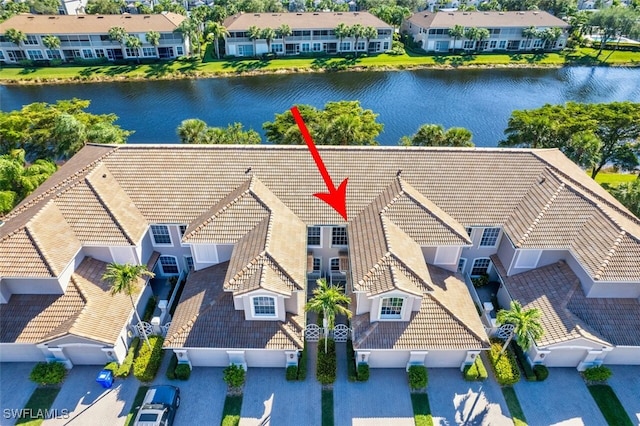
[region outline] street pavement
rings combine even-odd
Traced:
[[[29,380],[29,375],[36,363],[0,363],[0,407],[2,411],[0,418],[0,426],[11,425],[15,424],[16,410],[23,409],[37,385]]]
[[[624,407],[632,421],[636,425],[640,425],[640,366],[609,366],[613,372],[612,376],[608,381]]]

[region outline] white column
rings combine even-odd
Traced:
[[[461,372],[463,370],[465,366],[473,364],[478,356],[480,355],[480,351],[478,350],[470,350],[466,352],[466,356],[465,359],[461,365],[460,368]]]
[[[101,348],[102,352],[105,353],[105,356],[108,361],[108,362],[117,361],[116,354],[115,356],[115,351],[113,347],[108,347],[104,348]]]
[[[294,351],[285,351],[286,359],[286,367],[294,365],[295,366],[299,365],[298,364],[298,351],[296,350]]]
[[[185,349],[174,349],[174,354],[175,352],[179,364],[188,364],[190,368],[191,369],[192,369],[192,365],[188,356],[188,351]]]
[[[411,351],[410,354],[410,358],[408,362],[407,361],[406,370],[408,371],[410,366],[413,365],[417,365],[426,366],[425,363],[425,359],[428,353],[428,351]]]
[[[57,347],[50,347],[48,349],[55,359],[53,361],[63,363],[67,369],[71,369],[73,366],[72,362],[68,359],[64,353],[63,348]]]
[[[247,370],[247,364],[245,358],[245,352],[243,351],[227,351],[227,353],[229,357],[229,365],[234,364],[242,366],[245,371]]]
[[[369,357],[371,352],[365,351],[356,351],[356,364],[358,364],[363,363],[368,364]]]

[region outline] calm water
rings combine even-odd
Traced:
[[[625,100],[640,102],[640,69],[568,68],[556,70],[435,70],[258,76],[194,80],[77,84],[46,86],[0,86],[0,110],[19,109],[24,104],[40,101],[46,102],[75,97],[91,100],[90,113],[114,113],[120,117],[118,122],[123,128],[137,131],[129,140],[134,143],[165,143],[177,142],[176,128],[183,119],[200,118],[212,126],[225,126],[234,120],[261,132],[263,122],[273,120],[275,113],[283,112],[295,104],[310,104],[321,108],[327,101],[360,100],[363,106],[379,114],[378,120],[384,124],[384,131],[379,137],[380,144],[395,145],[401,136],[411,134],[423,123],[440,123],[446,127],[461,126],[471,129],[477,146],[495,146],[502,136],[512,110],[536,108],[548,103],[562,103],[567,101],[602,102]]]

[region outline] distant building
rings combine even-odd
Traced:
[[[230,34],[225,37],[226,54],[233,56],[256,56],[271,52],[280,55],[293,55],[325,52],[331,54],[342,52],[353,52],[374,53],[387,51],[391,48],[393,28],[389,25],[367,12],[309,12],[307,13],[270,13],[240,14],[227,18],[224,24]],[[334,30],[341,22],[349,26],[360,24],[365,27],[375,27],[378,31],[377,38],[368,40],[361,38],[357,41],[352,37],[347,37],[340,40],[335,34]],[[252,40],[248,34],[248,29],[253,26],[263,29],[268,28],[276,29],[284,24],[292,28],[292,35],[285,37],[284,42],[281,37],[273,39],[270,43],[270,50],[265,39]]]
[[[401,30],[411,35],[416,42],[420,44],[421,48],[429,52],[447,52],[455,49],[466,50],[491,51],[526,51],[543,49],[552,50],[562,49],[566,44],[569,24],[558,18],[546,12],[538,11],[514,12],[468,12],[454,11],[430,12],[422,11],[414,14],[402,24]],[[460,25],[466,28],[486,28],[490,34],[489,38],[480,42],[460,37],[456,40],[449,35],[449,30],[456,25]],[[563,31],[557,40],[544,40],[543,31],[548,28],[559,28]],[[541,34],[537,37],[526,37],[522,31],[529,27],[535,27]]]
[[[106,58],[111,61],[117,60],[141,58],[152,58],[169,59],[184,55],[188,52],[189,41],[184,39],[182,34],[174,31],[186,17],[178,14],[168,12],[163,14],[140,15],[123,14],[119,15],[43,15],[21,14],[12,17],[0,24],[0,61],[15,63],[22,60],[60,60],[71,61],[75,59],[91,59]],[[123,27],[130,36],[138,37],[142,44],[138,52],[110,39],[108,33],[112,27]],[[27,37],[26,41],[17,46],[3,35],[10,27],[22,31]],[[60,40],[60,49],[49,49],[44,45],[43,38],[48,35],[57,36]],[[147,42],[145,35],[150,31],[160,32],[160,44],[156,47]]]

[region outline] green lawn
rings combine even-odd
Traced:
[[[516,426],[527,426],[526,418],[523,412],[515,391],[511,386],[501,388],[514,424]]]
[[[253,59],[237,60],[215,59],[207,52],[205,61],[173,61],[139,65],[134,62],[127,65],[66,66],[34,68],[6,67],[0,69],[0,81],[15,82],[25,81],[40,82],[54,82],[62,80],[83,81],[93,81],[127,79],[179,78],[201,76],[231,75],[258,72],[333,70],[358,69],[399,69],[423,67],[498,66],[562,66],[571,64],[586,65],[615,65],[640,66],[640,52],[616,52],[605,51],[598,57],[597,50],[589,48],[581,48],[576,50],[559,53],[539,53],[519,54],[490,53],[459,55],[416,54],[412,52],[402,55],[381,54],[367,57],[348,58],[336,57],[291,57],[266,60]]]
[[[638,178],[637,175],[628,173],[613,173],[600,172],[596,176],[595,180],[600,184],[606,184],[610,186],[616,186],[623,183],[631,182]]]
[[[415,425],[418,426],[433,426],[433,422],[430,407],[427,393],[411,393],[411,400],[413,409]]]
[[[30,410],[23,412],[23,415],[31,413],[31,417],[21,417],[17,420],[16,425],[20,425],[37,426],[43,423],[46,414],[45,414],[44,410],[49,410],[53,404],[60,390],[59,385],[54,387],[39,387],[35,389],[30,398],[26,403],[25,410]]]
[[[612,388],[607,385],[590,385],[588,387],[589,391],[603,414],[608,424],[614,426],[632,426],[633,424]]]
[[[125,426],[133,425],[134,420],[140,406],[141,406],[149,386],[140,386],[135,396],[130,410],[126,418],[125,422]]]
[[[234,396],[226,395],[222,416],[221,426],[237,426],[240,421],[240,416],[242,404],[243,396],[239,395]]]
[[[322,426],[334,426],[334,414],[333,393],[333,389],[323,389],[321,392],[322,423]]]

